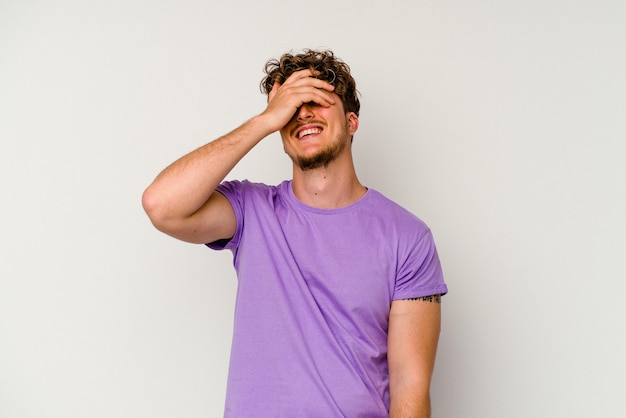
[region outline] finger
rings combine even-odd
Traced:
[[[297,80],[318,75],[320,73],[317,71],[315,71],[311,69],[303,69],[305,70],[301,70],[293,72],[287,79],[288,80]]]
[[[335,104],[336,101],[333,96],[327,95],[319,95],[317,100],[312,100],[316,103],[324,107],[329,107],[334,104]]]
[[[299,84],[303,82],[305,83],[310,81],[314,82],[316,87],[325,89],[330,90],[334,88],[330,82],[317,78],[317,76],[321,74],[318,70],[306,69],[304,70],[300,70],[293,73],[285,80],[285,84]]]
[[[335,87],[330,83],[324,80],[323,80],[308,76],[309,77],[298,78],[300,79],[289,80],[289,86],[294,88],[299,87],[312,87],[323,90],[328,91],[333,91]],[[284,86],[288,85],[286,80]]]
[[[328,107],[336,102],[336,98],[330,93],[324,90],[317,88],[305,87],[294,93],[297,97],[299,104],[308,103],[315,103],[324,107]]]

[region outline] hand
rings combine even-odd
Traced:
[[[306,103],[315,103],[324,107],[329,107],[335,103],[337,97],[332,94],[334,86],[326,81],[315,78],[316,73],[311,70],[308,69],[295,72],[282,84],[275,82],[268,96],[268,105],[262,115],[268,118],[274,131],[280,130],[288,123],[299,108]]]

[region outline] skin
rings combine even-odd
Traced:
[[[392,302],[389,321],[388,342],[388,358],[390,385],[390,418],[429,418],[431,413],[430,396],[430,386],[435,360],[441,321],[441,306],[439,302],[419,300],[398,300]]]
[[[310,69],[293,73],[282,85],[276,83],[268,96],[268,103],[265,110],[231,132],[201,147],[177,160],[161,172],[143,194],[142,201],[145,211],[157,229],[181,240],[193,243],[203,243],[230,238],[235,234],[236,221],[234,211],[226,198],[214,190],[239,161],[256,145],[273,132],[280,131],[284,149],[293,162],[293,191],[297,198],[307,205],[320,208],[337,208],[349,205],[362,197],[366,191],[357,178],[351,152],[351,139],[359,125],[358,116],[352,112],[346,112],[331,83],[314,78]],[[392,301],[390,313],[388,352],[391,404],[390,417],[430,417],[429,392],[440,326],[440,304],[421,300]],[[300,139],[298,133],[304,129],[315,129],[313,134]],[[324,154],[329,154],[317,165],[309,163]]]

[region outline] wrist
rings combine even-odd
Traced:
[[[285,124],[283,120],[268,112],[264,112],[252,118],[251,121],[260,129],[265,131],[265,135],[280,131]]]

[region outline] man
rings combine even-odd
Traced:
[[[238,286],[225,416],[240,417],[430,417],[429,391],[440,327],[440,296],[447,292],[432,236],[427,226],[409,212],[359,182],[352,160],[351,143],[359,125],[359,98],[349,67],[329,51],[306,50],[300,54],[287,54],[266,64],[262,89],[268,96],[267,109],[228,134],[193,151],[166,168],[145,191],[142,204],[156,228],[178,239],[233,251]],[[285,150],[293,162],[293,179],[274,186],[242,181],[222,182],[227,174],[255,145],[275,131],[280,131]]]

